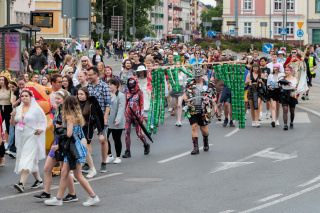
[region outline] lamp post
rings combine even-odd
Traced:
[[[118,6],[116,5],[117,6],[113,6],[113,18],[114,16],[114,8]],[[114,39],[114,31],[113,33],[113,41]]]

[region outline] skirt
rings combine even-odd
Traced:
[[[273,101],[279,102],[280,100],[281,95],[281,91],[280,88],[276,88],[272,90],[268,90],[269,98],[275,100]]]
[[[284,90],[281,94],[280,100],[280,104],[281,102],[283,106],[291,106],[289,107],[293,108],[298,104],[298,100],[290,95],[292,91],[290,90]]]
[[[181,89],[181,91],[179,92],[173,92],[173,90],[170,91],[169,95],[172,97],[176,97],[177,98],[183,96],[184,94],[185,89],[184,86],[180,85]]]
[[[86,161],[86,156],[88,153],[86,149],[80,140],[78,136],[74,136],[76,140],[75,144],[79,155],[79,159],[75,161],[77,162],[75,163],[85,163]],[[69,163],[68,158],[67,160],[67,156],[64,157],[64,162]]]
[[[20,136],[16,138],[17,143],[18,141],[17,147],[16,158],[16,162],[14,171],[16,174],[20,174],[22,169],[23,170],[29,170],[30,173],[38,172],[39,170],[37,157],[38,153],[38,146],[37,135],[34,135],[34,129],[25,125],[23,130],[20,130],[16,129],[16,131],[20,131]]]

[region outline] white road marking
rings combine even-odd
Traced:
[[[219,167],[215,170],[209,173],[214,173],[220,171],[226,170],[232,168],[240,167],[241,166],[248,165],[253,163],[255,162],[221,162],[223,165]]]
[[[10,196],[0,198],[0,202],[2,200],[6,200],[8,199],[21,197],[29,195],[43,192],[43,189],[39,190],[36,190],[31,192],[18,194]],[[102,179],[115,176],[122,174],[124,173],[112,173],[112,174],[101,176],[89,179],[86,179],[90,182],[96,180]],[[59,189],[59,186],[54,186],[56,187],[52,187],[51,190]],[[73,184],[76,185],[80,184],[81,183],[77,182],[75,183]]]
[[[220,212],[221,213],[231,213],[236,211],[234,210],[228,210]]]
[[[266,152],[268,152],[273,149],[275,148],[268,148],[266,149],[256,153],[243,158],[237,161],[240,162],[246,161],[255,157],[258,155],[262,154]]]
[[[309,181],[298,186],[299,187],[304,187],[312,184],[320,180],[320,175],[315,178]]]
[[[225,137],[229,137],[236,133],[241,129],[237,128],[235,129],[226,135],[225,136]]]
[[[297,108],[307,111],[319,117],[320,117],[320,113],[317,112],[308,108],[300,106],[297,105]],[[294,122],[296,123],[295,120]]]
[[[265,198],[259,200],[258,202],[265,202],[278,197],[284,195],[282,194],[274,194],[276,195],[272,195]]]
[[[181,154],[165,159],[160,161],[157,162],[159,163],[164,163],[180,158],[185,156],[190,155],[190,151],[186,152],[185,152]],[[203,150],[203,146],[198,148],[200,149],[198,150]],[[209,144],[209,146],[211,146],[214,144]]]
[[[315,185],[300,191],[295,193],[273,201],[256,207],[243,211],[239,212],[240,213],[249,213],[253,212],[269,207],[277,204],[291,199],[299,196],[306,193],[314,190],[320,187],[320,183],[319,183]]]
[[[295,150],[295,152],[291,154],[287,154],[275,152],[267,151],[268,152],[261,153],[257,155],[256,153],[255,155],[256,157],[260,157],[274,159],[276,160],[273,162],[278,162],[280,161],[292,159],[297,157],[297,153]]]

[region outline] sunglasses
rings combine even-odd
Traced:
[[[291,52],[292,54],[296,54],[298,52]]]
[[[224,57],[226,57],[226,55],[221,55]]]
[[[81,62],[88,62],[86,60],[82,60]]]
[[[194,53],[198,55],[199,54],[200,56],[200,53]]]
[[[74,72],[68,72],[68,74],[74,74]]]

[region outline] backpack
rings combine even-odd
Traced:
[[[100,125],[103,127],[104,125],[104,114],[101,108],[99,103],[95,97],[94,96],[90,96],[89,99],[89,100],[91,103],[92,104],[96,107],[98,116],[99,118]]]

